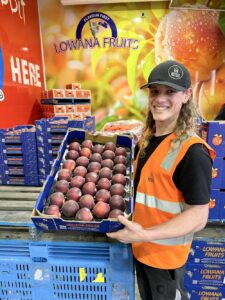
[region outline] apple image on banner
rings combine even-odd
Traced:
[[[3,101],[5,99],[3,90],[2,90],[4,78],[4,64],[2,52],[2,50],[0,47],[0,101]]]

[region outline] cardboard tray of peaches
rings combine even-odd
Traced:
[[[69,129],[60,147],[58,156],[54,163],[50,174],[47,178],[36,202],[31,218],[37,229],[46,231],[51,230],[70,230],[91,232],[112,232],[120,229],[124,226],[117,219],[118,215],[123,215],[129,218],[133,211],[133,168],[134,142],[132,136],[120,135],[109,135],[101,133],[92,134],[81,130],[73,130]]]

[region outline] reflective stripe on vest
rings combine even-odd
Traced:
[[[136,203],[139,203],[145,205],[150,208],[155,208],[164,212],[167,212],[171,214],[171,212],[175,215],[181,213],[186,207],[186,203],[182,202],[178,202],[174,203],[169,201],[163,200],[158,199],[152,196],[149,196],[143,193],[137,192],[136,197]],[[173,245],[185,245],[189,243],[192,239],[193,238],[193,234],[188,234],[188,235],[177,238],[165,239],[153,241],[153,243],[172,246]]]
[[[188,235],[176,238],[166,239],[152,241],[151,243],[162,245],[169,246],[182,245],[186,245],[191,242],[193,238],[193,234],[188,234]]]
[[[187,205],[183,202],[172,202],[155,198],[154,196],[150,196],[143,193],[137,192],[136,197],[136,201],[134,202],[138,203],[143,204],[149,207],[158,209],[159,210],[170,213],[178,214],[184,210],[186,206]]]

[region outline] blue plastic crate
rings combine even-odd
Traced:
[[[79,300],[83,299],[92,300],[134,300],[134,274],[132,254],[129,246],[117,243],[60,242],[40,242],[20,241],[14,240],[6,241],[2,240],[0,243],[0,299],[3,300],[71,300]]]

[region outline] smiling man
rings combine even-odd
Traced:
[[[162,63],[155,67],[150,73],[147,84],[141,87],[149,89],[149,107],[144,132],[139,144],[136,149],[134,188],[135,207],[132,222],[121,216],[117,218],[124,225],[124,229],[106,235],[123,243],[131,243],[136,265],[137,278],[140,295],[143,300],[188,300],[183,283],[186,263],[194,233],[204,228],[207,222],[210,194],[212,162],[216,154],[204,141],[195,134],[195,112],[192,97],[191,81],[189,71],[179,62],[170,60]]]

